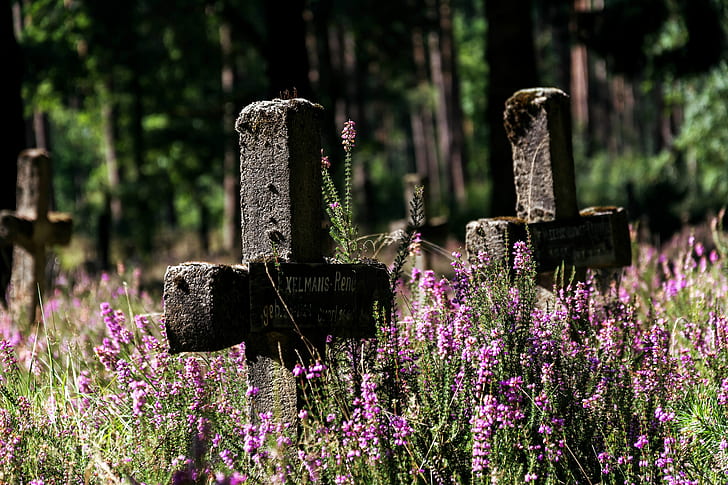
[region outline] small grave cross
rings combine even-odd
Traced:
[[[241,165],[242,264],[235,266],[194,262],[169,267],[165,275],[164,293],[166,330],[171,353],[220,350],[244,341],[249,365],[249,385],[259,390],[252,403],[251,416],[255,419],[259,412],[271,411],[280,422],[294,422],[297,412],[296,385],[291,370],[297,360],[297,352],[305,358],[310,348],[321,349],[328,335],[343,337],[372,337],[376,334],[375,308],[387,312],[391,302],[388,271],[382,263],[343,264],[327,263],[322,254],[322,208],[319,116],[323,108],[304,99],[277,100],[252,103],[243,109],[236,123],[240,139]]]
[[[13,262],[9,293],[10,310],[16,320],[24,314],[30,322],[36,321],[39,302],[39,292],[44,295],[46,279],[45,275],[48,247],[52,245],[68,245],[72,231],[72,217],[65,213],[50,212],[52,193],[52,166],[49,154],[43,149],[30,149],[22,152],[18,157],[16,211],[0,211],[0,238],[7,244],[13,244]]]
[[[480,252],[486,252],[496,259],[505,259],[506,251],[511,252],[513,243],[530,235],[540,284],[549,288],[553,283],[553,271],[562,265],[576,269],[575,279],[584,280],[586,268],[612,268],[631,265],[631,247],[626,211],[620,207],[593,207],[579,211],[577,207],[573,156],[572,152],[569,98],[563,91],[553,88],[536,88],[518,91],[506,101],[505,128],[512,147],[514,176],[517,196],[516,218],[509,217],[481,219],[468,223],[466,230],[466,250],[471,261]]]

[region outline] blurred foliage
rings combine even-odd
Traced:
[[[50,145],[55,164],[57,208],[75,213],[78,232],[95,238],[110,195],[120,197],[125,212],[114,234],[127,253],[140,254],[151,250],[161,229],[200,231],[208,223],[214,234],[223,219],[223,154],[225,145],[238,145],[233,128],[222,124],[225,101],[237,111],[250,102],[269,96],[266,50],[268,22],[262,2],[238,0],[133,0],[121,3],[86,0],[35,0],[22,3],[23,26],[20,38],[25,63],[24,96],[27,117],[36,111],[48,114]],[[635,97],[634,128],[618,123],[600,131],[575,131],[577,182],[581,205],[624,204],[636,218],[645,215],[666,234],[677,224],[699,218],[727,204],[728,190],[726,174],[728,64],[725,60],[707,72],[689,64],[686,56],[712,38],[694,28],[696,19],[715,11],[704,32],[728,31],[728,0],[654,0],[644,5],[608,2],[604,15],[587,17],[594,31],[568,32],[572,2],[556,1],[532,6],[539,31],[536,37],[542,79],[555,84],[569,77],[569,49],[577,39],[596,46],[590,59],[590,104],[610,97],[610,71],[629,64]],[[415,169],[410,112],[421,106],[435,112],[439,100],[430,71],[421,83],[413,57],[412,36],[419,28],[427,48],[428,34],[437,31],[439,1],[345,2],[312,0],[303,3],[308,29],[307,45],[312,61],[313,99],[325,106],[324,151],[336,153],[339,124],[350,116],[358,125],[361,139],[354,174],[354,189],[365,229],[380,230],[406,214],[400,178]],[[488,24],[481,0],[452,0],[453,30],[467,157],[467,204],[455,205],[445,182],[430,207],[433,216],[447,211],[458,238],[468,218],[490,216],[487,195],[497,189],[489,182],[489,153],[486,117],[488,67],[485,45]],[[637,35],[640,45],[610,44],[611,35],[625,31],[606,27],[629,18],[632,26],[646,15],[647,5],[658,5],[659,18]],[[113,108],[113,130],[122,184],[111,188],[106,163],[103,109]],[[234,93],[226,95],[220,85],[222,61],[219,31],[224,22],[231,24]],[[671,119],[674,138],[658,141],[659,124],[663,118]],[[704,64],[726,47],[720,42],[697,59]],[[332,157],[332,176],[341,180],[343,162]],[[624,51],[640,51],[636,59],[618,60]],[[606,137],[618,138],[617,150]],[[616,101],[603,110],[619,110]],[[605,64],[595,64],[601,52]]]
[[[726,149],[728,148],[728,103],[728,62],[722,61],[718,66],[702,77],[678,83],[675,90],[683,99],[685,107],[685,119],[680,133],[675,142],[676,156],[683,157],[684,170],[687,176],[690,205],[699,210],[701,204],[712,206],[717,202],[728,203],[728,157]]]

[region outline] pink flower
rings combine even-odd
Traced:
[[[634,445],[636,448],[641,449],[647,444],[648,444],[648,439],[646,435],[640,435]]]
[[[355,121],[349,120],[344,123],[344,127],[341,133],[342,143],[344,149],[347,153],[351,152],[355,144],[356,132],[355,125]]]

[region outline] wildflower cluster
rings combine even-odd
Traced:
[[[413,269],[400,296],[398,311],[378,322],[376,338],[359,340],[328,338],[324,358],[298,361],[290,371],[300,394],[298,411],[289,423],[254,406],[262,391],[249,383],[244,344],[216,353],[168,355],[161,314],[148,311],[155,306],[134,284],[114,286],[109,276],[94,284],[82,277],[68,278],[45,304],[46,321],[33,335],[19,333],[8,314],[0,313],[0,479],[12,483],[245,483],[672,483],[724,483],[728,474],[728,281],[720,255],[690,238],[672,258],[645,247],[617,285],[602,294],[588,281],[556,289],[551,299],[536,305],[535,264],[527,243],[515,243],[509,262],[495,262],[485,253],[465,261],[454,253],[451,279],[438,276],[434,271]],[[97,298],[104,302],[90,307],[88,301]]]

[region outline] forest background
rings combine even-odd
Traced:
[[[2,10],[0,43],[4,54],[4,130],[0,161],[0,209],[14,208],[16,155],[25,147],[45,147],[53,154],[56,209],[73,213],[75,250],[66,256],[66,264],[105,269],[118,260],[146,264],[161,253],[172,258],[214,254],[232,263],[239,259],[239,154],[233,124],[238,112],[249,102],[294,94],[324,105],[323,144],[337,174],[344,163],[337,136],[347,118],[357,121],[354,185],[360,233],[386,231],[393,219],[406,217],[401,177],[414,171],[427,178],[428,216],[447,216],[453,237],[462,241],[465,223],[472,218],[513,214],[515,206],[509,147],[502,126],[504,100],[519,88],[557,86],[571,95],[579,205],[624,204],[651,242],[665,241],[684,224],[700,222],[728,203],[728,62],[725,55],[728,26],[728,0],[393,0],[383,1],[289,0],[280,2],[240,0],[129,0],[121,3],[86,0],[11,0]],[[171,254],[180,241],[188,242],[187,255]]]

